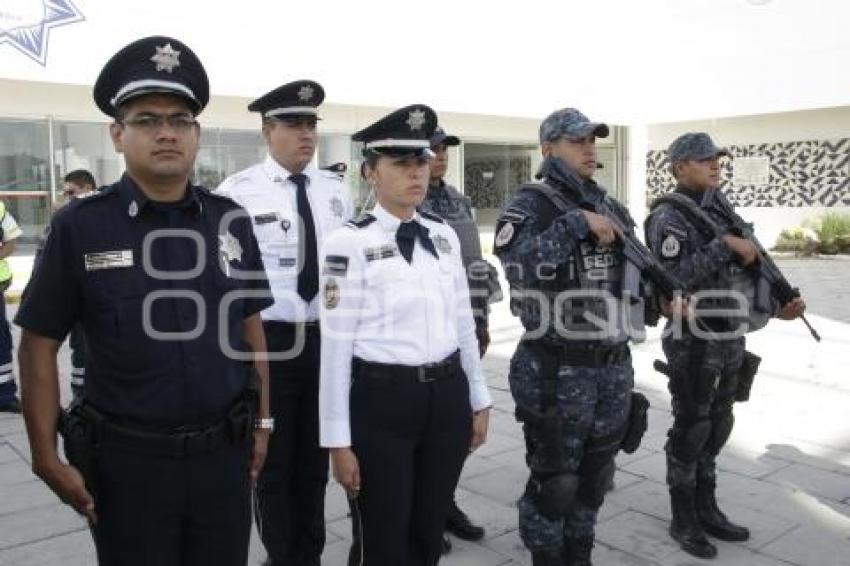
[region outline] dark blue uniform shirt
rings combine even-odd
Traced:
[[[251,351],[244,340],[243,320],[272,304],[269,287],[249,218],[235,202],[196,186],[189,186],[185,199],[174,204],[150,201],[127,174],[119,182],[90,197],[73,202],[54,216],[43,254],[27,286],[15,322],[28,331],[61,341],[78,319],[82,323],[86,338],[86,400],[106,414],[132,421],[155,424],[200,423],[220,416],[245,388],[250,362],[227,356],[225,345],[244,353]],[[255,295],[227,299],[242,290]]]

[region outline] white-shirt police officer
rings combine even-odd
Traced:
[[[320,403],[321,445],[330,447],[335,477],[349,493],[355,526],[352,557],[369,566],[436,563],[440,554],[442,531],[465,456],[485,440],[491,400],[480,365],[478,345],[458,238],[452,229],[439,218],[415,211],[427,191],[430,137],[436,125],[436,114],[425,105],[413,105],[396,111],[354,135],[352,140],[364,142],[365,176],[376,192],[376,208],[330,235],[322,248],[322,322],[323,332]]]
[[[276,420],[276,434],[271,437],[266,465],[257,485],[258,504],[257,517],[259,530],[271,564],[318,565],[325,541],[324,498],[328,475],[328,454],[318,443],[318,391],[320,336],[318,322],[319,284],[318,261],[319,246],[325,237],[353,217],[353,205],[346,185],[336,172],[316,168],[312,163],[317,144],[318,107],[324,99],[324,91],[318,83],[308,80],[297,80],[277,88],[250,103],[248,109],[261,115],[263,136],[268,146],[268,154],[264,161],[228,177],[218,189],[219,193],[228,195],[249,212],[272,290],[274,304],[262,312],[267,343],[273,356],[270,362],[270,387],[271,411]]]

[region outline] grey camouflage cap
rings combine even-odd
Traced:
[[[710,157],[729,156],[729,152],[725,148],[717,147],[709,135],[703,132],[690,132],[677,137],[670,145],[668,149],[668,159],[672,162],[688,160],[702,160]]]
[[[562,137],[573,138],[582,138],[592,134],[603,139],[609,135],[609,127],[605,123],[592,122],[578,110],[573,108],[563,108],[552,113],[541,123],[539,131],[540,144],[547,141],[554,141]]]

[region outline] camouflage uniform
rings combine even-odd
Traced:
[[[723,337],[716,333],[733,334],[740,321],[724,316],[699,316],[699,328],[705,332],[695,333],[688,323],[674,326],[668,321],[662,343],[668,363],[674,420],[665,447],[667,458],[667,483],[670,489],[673,518],[671,533],[688,553],[711,558],[717,551],[705,538],[703,516],[713,508],[719,514],[714,497],[716,482],[716,458],[730,435],[734,422],[733,409],[740,371],[745,353],[745,340],[742,334]],[[668,271],[684,282],[689,293],[708,290],[729,290],[733,275],[741,271],[732,252],[720,237],[699,227],[694,219],[672,204],[663,203],[654,206],[646,222],[647,243]],[[698,160],[726,154],[725,150],[716,147],[706,134],[685,134],[672,143],[669,151],[671,162],[690,159]],[[680,185],[675,191],[693,200],[721,229],[729,227],[729,220],[718,213],[715,199],[723,198],[718,190],[694,191]],[[736,306],[714,298],[714,305],[702,298],[696,306],[702,314],[712,308],[728,308]],[[740,529],[732,540],[746,540],[746,529],[727,523],[728,527]]]
[[[614,473],[614,456],[618,452],[629,414],[633,377],[627,334],[615,333],[604,338],[576,339],[559,330],[549,317],[563,291],[585,289],[609,290],[618,300],[624,259],[619,249],[601,248],[592,243],[588,225],[579,205],[605,204],[618,215],[626,226],[634,226],[626,210],[612,199],[594,182],[580,178],[559,159],[547,156],[538,174],[548,185],[561,191],[576,206],[563,214],[546,197],[524,185],[508,203],[497,221],[495,252],[503,264],[512,292],[511,307],[527,330],[511,361],[509,378],[519,420],[523,422],[530,476],[525,492],[518,502],[520,535],[536,564],[589,563],[598,509]],[[607,135],[607,125],[593,123],[572,108],[555,112],[541,125],[541,143],[563,136]],[[593,300],[567,299],[563,322],[568,329],[575,322],[586,325],[585,310],[593,311]],[[554,395],[554,406],[547,406],[547,396]],[[584,548],[583,561],[573,558]],[[598,277],[585,277],[589,271],[595,271]],[[544,418],[547,414],[558,417],[554,420]]]
[[[441,181],[440,186],[430,186],[425,199],[418,208],[423,211],[440,217],[455,230],[460,241],[463,264],[467,274],[473,313],[477,327],[486,327],[488,318],[488,299],[489,291],[488,284],[489,266],[483,259],[478,229],[472,214],[472,204],[470,199],[459,192],[456,188]]]

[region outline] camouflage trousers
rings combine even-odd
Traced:
[[[539,411],[542,407],[542,386],[546,370],[553,370],[557,373],[556,388],[557,413],[561,418],[563,434],[558,438],[562,472],[575,475],[578,481],[573,505],[566,515],[552,518],[541,513],[537,499],[528,488],[518,502],[520,537],[529,551],[567,544],[570,540],[593,535],[598,511],[614,470],[614,458],[619,449],[629,412],[634,375],[629,355],[619,364],[600,368],[578,367],[547,363],[542,359],[546,352],[526,342],[520,342],[511,361],[509,378],[512,395],[517,405]],[[529,485],[535,480],[536,471],[533,463],[545,440],[540,427],[526,420],[523,424],[527,451],[526,460],[531,470]]]
[[[697,483],[716,485],[716,459],[731,433],[734,424],[733,405],[746,343],[743,337],[720,340],[705,340],[687,333],[679,337],[667,336],[662,340],[663,349],[675,377],[667,383],[672,396],[672,410],[674,419],[665,448],[667,456],[667,482],[670,487],[695,487]]]

